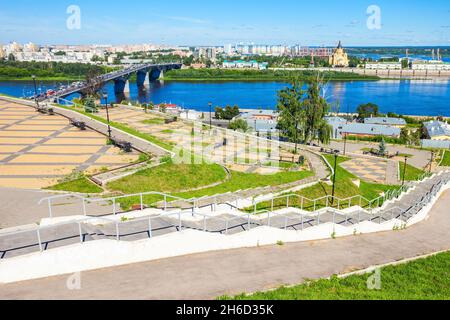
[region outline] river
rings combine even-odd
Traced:
[[[381,80],[379,81],[363,81],[331,82],[327,85],[325,94],[328,100],[334,105],[339,101],[341,112],[355,111],[358,105],[370,102],[378,104],[382,113],[393,112],[406,115],[450,116],[450,80]],[[134,101],[161,103],[173,103],[186,108],[202,111],[209,111],[208,102],[212,102],[214,106],[238,105],[242,109],[275,108],[277,98],[277,91],[285,87],[286,83],[274,82],[193,82],[161,81],[153,84],[145,91],[139,91],[135,84],[130,85],[131,91],[127,98]],[[19,97],[32,95],[34,89],[31,82],[0,81],[0,93]],[[39,82],[40,90],[46,90],[55,87],[56,83],[52,82]],[[110,98],[115,100],[113,87],[113,83],[108,83],[107,88]]]

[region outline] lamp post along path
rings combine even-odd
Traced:
[[[108,135],[110,141],[112,138],[111,128],[110,123],[109,111],[108,104],[108,96],[106,92],[104,92],[103,95],[103,97],[105,101],[105,106],[107,118],[108,131]]]

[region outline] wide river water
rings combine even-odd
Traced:
[[[325,95],[334,106],[339,100],[340,112],[355,111],[358,105],[370,102],[378,104],[382,113],[392,112],[408,115],[450,116],[450,80],[382,80],[378,81],[365,81],[331,82],[327,85]],[[186,108],[202,111],[209,111],[208,102],[212,102],[214,106],[238,105],[241,109],[276,108],[277,91],[285,87],[287,83],[273,82],[193,82],[161,81],[151,85],[146,91],[139,90],[134,83],[130,85],[130,93],[127,98],[134,101],[161,103],[173,103]],[[31,82],[0,81],[0,93],[8,94],[19,97],[32,95],[34,90]],[[43,82],[38,84],[42,91],[53,88],[58,84],[52,82]],[[109,93],[110,99],[115,100],[114,94],[113,83],[108,83],[106,87]]]

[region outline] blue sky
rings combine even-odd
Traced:
[[[30,41],[41,44],[82,44],[159,43],[179,45],[222,45],[228,43],[248,42],[276,44],[335,45],[338,40],[342,40],[345,46],[360,45],[374,46],[389,45],[450,45],[450,1],[446,0],[425,1],[421,0],[311,0],[286,0],[282,1],[266,0],[229,1],[181,0],[162,1],[146,0],[110,1],[98,0],[94,1],[82,0],[61,1],[3,0],[0,9],[0,44],[12,41],[26,42]],[[382,26],[380,30],[368,30],[366,23],[368,17],[366,12],[369,5],[378,5],[381,10]],[[68,5],[78,5],[81,10],[81,30],[67,30],[66,21],[69,16],[66,12]]]

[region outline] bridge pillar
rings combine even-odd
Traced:
[[[146,83],[146,79],[148,79],[148,72],[144,70],[137,72],[137,84],[138,88],[142,88]]]
[[[150,82],[151,82],[155,81],[159,79],[161,74],[161,70],[157,69],[152,69],[150,73],[150,77],[149,78]]]
[[[119,94],[119,95],[124,93],[128,82],[128,93],[129,91],[129,83],[127,78],[122,77],[114,80],[114,90],[115,94]]]
[[[124,93],[130,94],[128,93],[130,93],[130,84],[129,80],[127,80],[124,87]]]

